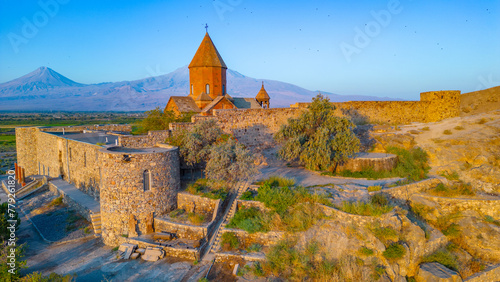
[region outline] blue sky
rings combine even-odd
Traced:
[[[278,80],[295,84],[310,90],[321,90],[341,94],[377,95],[406,99],[418,99],[419,92],[448,89],[466,92],[500,85],[500,1],[420,1],[416,0],[384,1],[268,1],[252,0],[155,1],[57,0],[23,1],[0,0],[0,82],[6,82],[28,73],[41,66],[47,66],[78,82],[85,83],[131,80],[168,73],[189,63],[204,35],[204,25],[208,22],[210,35],[229,68],[251,77]]]

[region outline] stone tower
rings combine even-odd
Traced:
[[[208,33],[207,32],[194,57],[189,65],[190,81],[190,95],[193,97],[197,97],[204,92],[213,99],[219,96],[224,96],[226,93],[226,73],[227,67],[212,41]]]
[[[263,109],[264,108],[269,108],[270,106],[270,102],[269,104],[270,98],[270,97],[264,87],[264,82],[262,82],[262,86],[255,99],[256,99]]]
[[[119,245],[125,241],[124,237],[152,233],[154,229],[153,218],[164,214],[175,208],[177,193],[180,187],[180,169],[178,148],[163,144],[156,144],[161,147],[142,148],[107,147],[99,150],[102,172],[100,195],[100,206],[102,225],[102,237],[105,245]],[[130,223],[133,217],[134,222]]]

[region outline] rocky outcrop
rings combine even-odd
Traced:
[[[460,282],[463,280],[458,273],[449,269],[438,263],[432,262],[434,263],[425,263],[420,266],[417,276],[415,278],[417,282]]]

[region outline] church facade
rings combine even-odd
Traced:
[[[269,108],[270,97],[265,89],[263,83],[261,89],[255,98],[231,97],[227,92],[227,81],[226,76],[227,66],[216,48],[208,33],[206,33],[204,38],[199,47],[189,66],[190,87],[188,96],[171,96],[165,108],[165,111],[173,111],[178,115],[184,113],[193,112],[201,115],[208,116],[212,115],[214,109],[254,109]]]

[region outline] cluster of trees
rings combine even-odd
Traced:
[[[275,139],[282,143],[282,147],[279,151],[279,154],[282,159],[289,161],[299,160],[306,168],[314,170],[326,170],[335,171],[338,165],[341,165],[356,154],[359,150],[360,142],[353,131],[355,126],[349,119],[335,116],[333,112],[335,109],[330,102],[328,98],[319,93],[313,100],[307,111],[304,111],[297,119],[288,119],[288,124],[282,125],[280,129],[275,135]]]
[[[133,133],[142,134],[149,132],[147,131],[162,130],[169,130],[169,124],[173,122],[191,122],[191,117],[195,114],[194,112],[184,113],[180,115],[176,115],[173,111],[163,111],[158,107],[154,109],[146,112],[145,111],[146,117],[139,122],[138,123],[138,129]]]
[[[188,130],[182,132],[170,138],[169,143],[180,148],[180,154],[187,166],[204,168],[204,172],[207,178],[215,180],[220,180],[232,182],[248,178],[252,175],[258,173],[254,163],[254,157],[249,150],[230,135],[224,134],[222,130],[217,124],[215,120],[206,120],[195,124]]]

